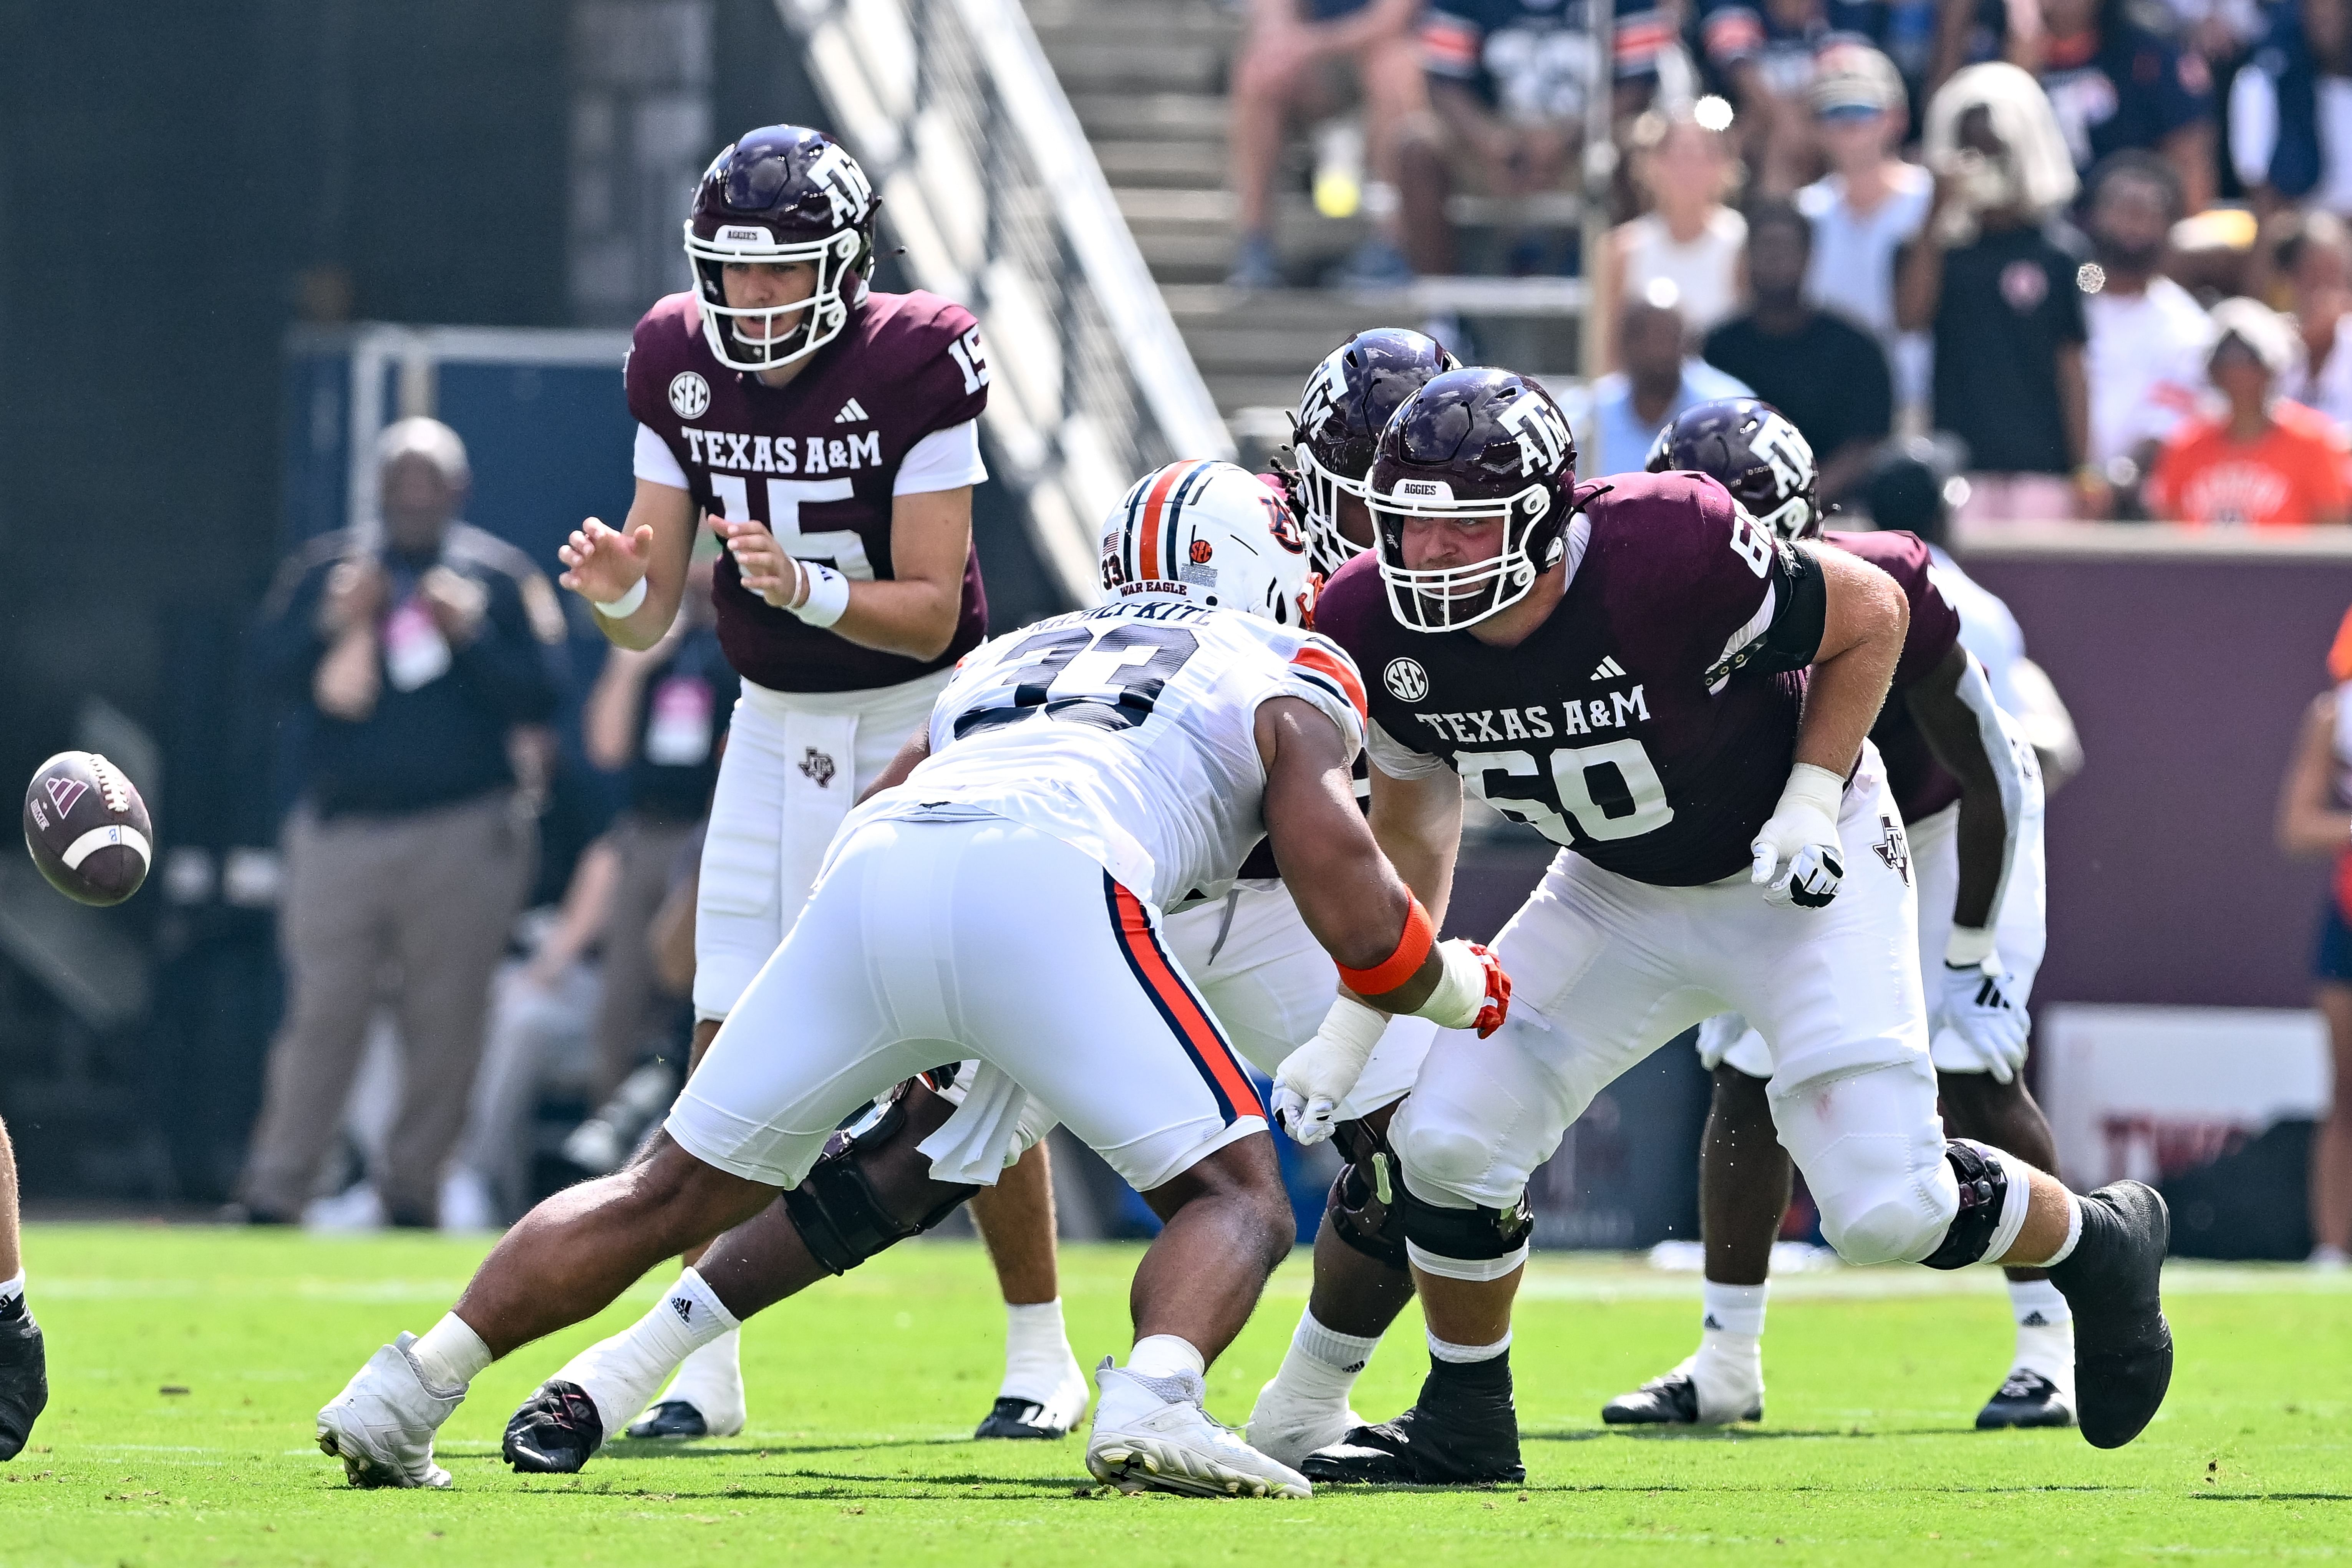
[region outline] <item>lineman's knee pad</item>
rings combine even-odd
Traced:
[[[1954,1140],[1947,1143],[1946,1159],[1958,1187],[1958,1208],[1937,1249],[1922,1260],[1928,1267],[1946,1269],[1964,1268],[1985,1258],[2000,1229],[2008,1229],[2012,1238],[2023,1221],[2021,1213],[2016,1223],[2005,1227],[2001,1225],[2009,1201],[2011,1184],[2005,1163],[1992,1150],[1972,1141]],[[2028,1197],[2021,1190],[2015,1196],[2021,1206]]]
[[[1469,1208],[1444,1208],[1420,1199],[1401,1180],[1395,1186],[1403,1235],[1424,1269],[1451,1274],[1442,1264],[1455,1261],[1469,1266],[1453,1277],[1484,1279],[1509,1272],[1499,1265],[1523,1252],[1532,1228],[1532,1213],[1523,1194],[1507,1210],[1483,1206]]]
[[[899,1141],[912,1139],[903,1100],[916,1079],[894,1089],[875,1118],[859,1127],[833,1134],[817,1162],[800,1184],[782,1195],[803,1241],[819,1264],[837,1276],[904,1239],[932,1228],[970,1198],[976,1188],[962,1189],[913,1221],[900,1220],[889,1201],[892,1194],[877,1186],[867,1165]]]
[[[1332,1140],[1349,1162],[1334,1182],[1327,1201],[1327,1219],[1341,1240],[1361,1254],[1401,1272],[1408,1267],[1400,1199],[1402,1185],[1395,1157],[1382,1134],[1360,1119],[1339,1122]]]

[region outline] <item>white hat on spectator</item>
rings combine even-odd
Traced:
[[[1907,100],[1902,78],[1891,58],[1878,49],[1862,44],[1837,44],[1825,48],[1816,58],[1816,71],[1809,94],[1811,110],[1818,117],[1891,113],[1906,106]]]
[[[2294,365],[2300,347],[2296,334],[2285,317],[2254,299],[2237,297],[2220,301],[2210,311],[2214,330],[2212,348],[2215,352],[2233,338],[2252,351],[2273,377],[2286,374]]]
[[[431,417],[415,416],[396,420],[380,432],[375,447],[379,469],[400,458],[411,456],[423,458],[452,486],[463,486],[470,481],[469,459],[462,438],[449,426]]]
[[[1992,127],[2014,160],[2023,205],[2035,214],[2047,217],[2073,200],[2080,185],[2074,162],[2046,94],[2032,75],[2007,62],[1987,62],[1961,68],[1937,90],[1928,104],[1923,135],[1925,163],[1938,173],[1951,169],[1959,156],[1958,126],[1969,110],[1981,106],[1989,112]]]

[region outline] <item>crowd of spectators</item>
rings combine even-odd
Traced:
[[[1658,423],[1692,401],[1745,388],[1781,407],[1815,447],[1832,499],[1851,493],[1887,439],[1931,437],[1964,475],[1958,515],[1974,522],[2102,519],[2262,526],[2344,521],[2352,430],[2352,0],[1611,0],[1604,31],[1597,0],[1254,0],[1233,80],[1242,236],[1235,286],[1280,288],[1271,199],[1284,126],[1345,109],[1349,73],[1307,67],[1351,62],[1367,122],[1372,234],[1338,279],[1360,288],[1463,269],[1584,274],[1602,375],[1576,396],[1590,473],[1637,466]],[[1582,258],[1570,197],[1606,171],[1610,221],[1595,255]],[[1474,252],[1447,200],[1465,192],[1488,198],[1479,222],[1505,232]],[[1439,322],[1474,357],[1477,323]],[[1623,157],[1585,156],[1601,125]]]

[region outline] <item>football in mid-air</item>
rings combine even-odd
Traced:
[[[59,891],[81,903],[103,907],[121,903],[136,892],[145,879],[152,858],[152,827],[146,806],[131,781],[109,760],[94,752],[69,751],[52,756],[39,768],[28,787],[24,805],[24,830],[28,851],[46,879]]]

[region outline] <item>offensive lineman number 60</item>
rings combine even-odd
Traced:
[[[1526,751],[1457,752],[1454,765],[1473,790],[1496,810],[1536,827],[1557,844],[1630,838],[1666,826],[1675,816],[1659,776],[1641,741],[1630,736],[1591,747],[1555,749],[1549,752],[1549,779],[1535,755]],[[1514,788],[1514,780],[1529,781]]]

